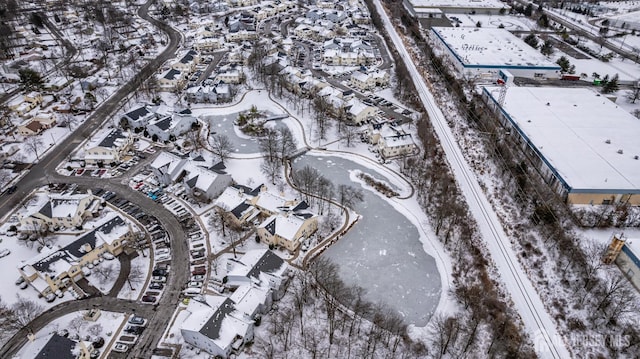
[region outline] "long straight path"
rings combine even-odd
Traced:
[[[537,354],[542,358],[566,359],[571,357],[558,332],[555,323],[547,311],[541,299],[521,266],[506,234],[494,210],[479,185],[477,178],[466,161],[442,112],[438,107],[434,98],[396,31],[379,0],[373,1],[385,25],[385,29],[389,35],[412,77],[415,86],[439,138],[450,166],[466,199],[493,260],[505,284],[506,289],[509,290],[516,309],[519,313],[528,332],[533,338]]]

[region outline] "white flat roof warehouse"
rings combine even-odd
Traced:
[[[485,28],[447,27],[435,27],[431,29],[435,34],[464,66],[493,68],[504,67],[537,68],[560,70],[559,66],[549,60],[539,52],[505,29]]]
[[[464,7],[473,8],[508,8],[508,5],[497,0],[409,0],[410,3],[416,8],[424,7],[431,8],[435,7],[444,9],[449,8],[466,8]]]
[[[573,190],[640,190],[640,160],[635,160],[634,156],[640,155],[640,121],[608,99],[588,89],[581,88],[519,87],[509,87],[506,93],[503,109],[524,136],[533,144],[546,160]],[[485,87],[484,91],[497,100],[499,91],[499,87]]]

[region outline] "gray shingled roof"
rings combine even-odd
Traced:
[[[132,120],[136,120],[145,116],[150,113],[145,106],[138,108],[126,114],[126,116],[132,119]]]
[[[77,357],[71,353],[77,344],[78,343],[68,338],[61,336],[57,334],[54,334],[45,345],[42,349],[35,357],[35,359],[74,359]]]
[[[120,129],[115,129],[110,133],[102,140],[98,146],[108,148],[112,147],[117,139],[126,138],[126,137],[122,132]]]
[[[229,297],[224,300],[224,301],[211,317],[208,320],[199,331],[203,335],[214,340],[220,337],[219,333],[222,325],[223,320],[225,316],[231,313],[235,310],[234,304]]]
[[[172,118],[168,116],[159,121],[155,122],[155,126],[159,128],[164,131],[168,130],[170,127],[172,122]]]
[[[283,259],[278,256],[270,251],[266,251],[260,259],[247,275],[249,277],[259,278],[260,273],[270,273],[275,271],[281,268],[284,263]],[[275,225],[274,228],[275,231]]]
[[[170,69],[164,77],[166,79],[171,80],[175,79],[175,78],[179,73],[180,75],[180,71],[174,69]]]

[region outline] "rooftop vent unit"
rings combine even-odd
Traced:
[[[621,149],[620,149],[616,152],[619,154],[623,154],[623,150]]]
[[[611,144],[611,140],[609,139],[608,139],[604,141],[606,142],[604,143]]]

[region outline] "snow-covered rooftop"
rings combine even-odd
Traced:
[[[505,4],[497,0],[408,0],[414,8],[439,8],[443,9],[452,8],[486,8],[491,9],[495,8],[499,9],[509,7]]]
[[[640,121],[608,99],[588,89],[581,88],[523,87],[511,87],[507,90],[503,109],[519,129],[520,133],[528,139],[569,186],[572,192],[590,192],[595,193],[599,190],[609,193],[613,191],[628,193],[640,193],[640,160],[636,160],[634,156],[640,156],[640,142],[637,137],[640,132]],[[497,101],[498,95],[498,87],[485,87],[484,91]]]
[[[536,68],[556,70],[560,70],[559,66],[552,62],[539,52],[505,29],[487,28],[447,27],[433,27],[432,31],[465,67],[503,67]]]

